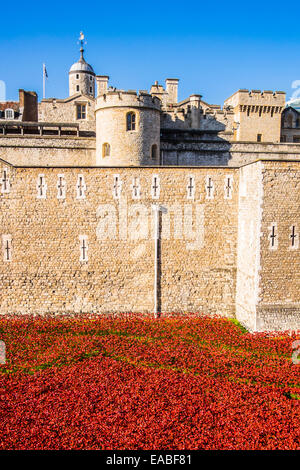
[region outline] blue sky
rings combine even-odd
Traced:
[[[31,1],[26,3],[17,1],[1,4],[0,80],[6,81],[6,99],[17,99],[19,88],[37,91],[40,99],[42,94],[42,62],[46,63],[49,78],[47,82],[47,97],[66,97],[68,93],[68,68],[79,58],[79,47],[77,43],[79,32],[83,30],[87,38],[85,57],[97,74],[109,74],[111,85],[124,89],[149,89],[156,79],[162,84],[166,78],[179,78],[179,100],[193,93],[200,93],[208,103],[223,104],[224,99],[240,88],[278,90],[286,91],[288,99],[293,91],[291,85],[294,80],[300,80],[300,30],[295,27],[300,11],[300,2],[289,2],[283,11],[282,4],[268,1],[236,2],[211,2],[166,0],[162,2],[113,1],[109,2],[60,1],[52,0],[51,2]]]

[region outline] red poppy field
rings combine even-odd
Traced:
[[[154,319],[128,315],[123,317],[107,318],[96,316],[76,318],[8,317],[0,318],[0,339],[6,343],[6,364],[0,365],[0,449],[178,449],[300,449],[300,365],[292,363],[292,342],[297,338],[288,334],[250,334],[228,319],[205,317],[174,317]]]

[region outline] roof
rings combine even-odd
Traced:
[[[88,72],[94,75],[95,75],[95,73],[91,65],[86,62],[83,56],[83,53],[84,51],[82,47],[80,50],[81,55],[79,60],[71,66],[69,72]]]

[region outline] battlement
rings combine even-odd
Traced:
[[[155,109],[160,112],[161,106],[161,102],[159,98],[152,96],[147,91],[143,90],[136,91],[136,90],[115,90],[109,90],[105,93],[97,97],[96,104],[96,111],[100,109],[107,108],[119,107],[142,108],[148,108]]]
[[[224,105],[228,106],[229,105],[235,108],[240,105],[256,105],[263,106],[267,105],[278,106],[282,107],[285,106],[285,98],[286,94],[282,91],[258,90],[254,90],[240,89],[224,101]]]

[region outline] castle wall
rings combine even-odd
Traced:
[[[129,311],[140,312],[153,312],[154,255],[154,242],[152,236],[152,204],[158,203],[169,211],[162,215],[160,258],[159,304],[161,312],[194,311],[232,316],[235,309],[236,256],[237,246],[238,170],[225,168],[12,168],[12,181],[10,194],[0,194],[0,238],[4,235],[12,235],[12,261],[3,261],[3,251],[0,260],[0,313],[93,312]],[[86,187],[85,199],[76,199],[76,186],[79,174],[83,176]],[[47,188],[46,198],[37,198],[37,184],[39,175],[44,175]],[[80,261],[80,237],[86,237],[88,248],[88,262]],[[122,196],[119,201],[114,198],[114,177],[117,173],[122,182]],[[59,175],[64,178],[66,185],[66,199],[57,199]],[[151,188],[154,174],[158,176],[160,188],[159,198],[155,199]],[[140,199],[133,199],[133,178],[139,178],[140,188]],[[230,198],[225,198],[225,183],[229,177],[232,185]],[[213,184],[213,198],[207,198],[208,176]],[[194,199],[188,199],[188,186],[193,177]],[[168,219],[170,215],[170,232],[168,232]]]
[[[258,162],[240,168],[239,182],[238,236],[237,263],[236,307],[236,316],[239,321],[253,331],[257,330],[256,319],[256,310],[258,301],[259,289],[259,278],[261,258],[260,249],[260,241],[262,210],[263,194],[263,188],[261,171],[262,163]]]
[[[262,233],[260,254],[261,258],[260,283],[259,303],[257,309],[257,329],[261,331],[267,329],[299,329],[300,323],[300,249],[299,245],[300,229],[300,162],[283,162],[271,161],[263,163],[262,173],[263,191]],[[275,236],[273,249],[271,245],[272,226],[275,225],[274,232]],[[292,237],[294,231],[294,245],[292,247]]]
[[[75,122],[80,124],[80,130],[90,131],[95,132],[96,127],[95,120],[95,100],[84,96],[77,95],[73,99],[61,100],[51,99],[43,100],[39,103],[38,120],[42,122],[65,123],[70,123]],[[77,117],[77,104],[86,104],[86,118],[78,120]]]
[[[54,166],[59,165],[64,166],[73,165],[91,166],[95,165],[95,138],[72,137],[36,136],[14,136],[0,136],[0,159],[7,161],[14,165],[29,165]]]
[[[152,165],[159,164],[160,146],[160,103],[158,99],[145,93],[127,92],[118,91],[109,93],[98,97],[96,107],[96,157],[97,165],[102,166],[127,165]],[[127,130],[127,117],[128,113],[134,113],[135,117],[135,128],[132,130]],[[103,145],[109,145],[110,149],[110,153],[107,157],[103,155]],[[156,158],[152,160],[151,149],[154,144],[156,147]]]
[[[237,128],[235,137],[237,141],[258,141],[258,134],[262,142],[280,142],[281,126],[281,114],[285,105],[285,93],[278,91],[274,92],[270,91],[250,90],[239,90],[224,102],[224,106],[232,106],[235,115],[234,119],[236,123]]]

